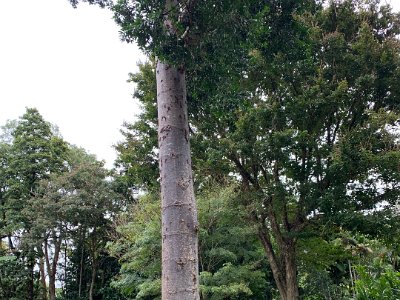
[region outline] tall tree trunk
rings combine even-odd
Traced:
[[[28,256],[28,261],[27,265],[29,273],[28,279],[27,290],[27,299],[30,300],[34,300],[34,272],[35,260],[32,253],[29,253]]]
[[[276,255],[274,250],[270,239],[269,234],[264,228],[259,228],[259,236],[271,268],[272,274],[282,300],[286,300],[286,288],[285,275],[280,264],[279,259]]]
[[[16,254],[16,250],[14,245],[13,242],[11,234],[9,234],[7,235],[9,247],[10,251],[14,254]]]
[[[67,297],[66,296],[66,291],[67,273],[67,262],[68,256],[67,258],[68,244],[67,239],[65,240],[64,257],[64,275],[63,292],[63,298]]]
[[[94,282],[95,284],[96,276],[96,272],[97,272],[95,263],[93,261],[92,272],[92,278],[90,282],[89,296],[89,300],[93,300]]]
[[[55,284],[56,278],[55,274],[51,274],[50,276],[49,274],[49,294],[50,300],[56,300],[56,288]]]
[[[259,229],[259,236],[271,268],[272,273],[280,295],[282,300],[295,300],[299,299],[299,295],[297,279],[297,270],[296,259],[295,242],[293,238],[280,239],[280,241],[276,240],[281,253],[278,253],[274,250],[271,242],[269,230],[263,224]]]
[[[95,283],[97,270],[97,260],[95,259],[93,259],[92,266],[91,280],[89,292],[89,300],[93,300],[93,296]]]
[[[80,260],[79,277],[78,293],[78,297],[81,298],[82,292],[82,285],[83,277],[84,259],[84,245],[82,241],[81,244],[81,255]]]
[[[91,248],[92,266],[91,279],[89,293],[89,300],[93,300],[93,296],[96,278],[97,272],[97,257],[98,259],[97,251],[97,247],[98,247],[96,235],[97,229],[98,228],[94,227],[91,240]]]
[[[49,279],[49,287],[51,282],[51,286],[53,292],[50,298],[51,300],[55,300],[56,298],[56,279],[58,263],[61,250],[62,239],[61,236],[59,238],[55,240],[54,252],[54,256],[52,264],[52,276],[51,281]],[[57,237],[55,236],[54,236],[55,238]]]
[[[193,189],[187,109],[185,70],[158,61],[156,70],[157,88],[158,118],[159,159],[161,192],[162,226],[162,300],[182,300],[199,299],[198,282],[198,230],[197,211]]]
[[[46,279],[45,266],[43,258],[43,256],[41,256],[39,262],[40,279],[42,288],[42,298],[43,300],[47,300],[47,286]]]
[[[61,246],[62,241],[61,236],[57,238],[57,234],[53,229],[52,236],[53,241],[54,255],[52,261],[50,260],[48,248],[49,246],[48,241],[49,240],[45,239],[44,244],[44,251],[46,264],[47,268],[47,272],[49,277],[49,296],[50,300],[55,300],[56,298],[56,280],[57,268]]]
[[[284,249],[285,248],[284,256],[285,264],[286,278],[287,300],[294,300],[299,299],[299,295],[297,277],[296,254],[295,247],[295,243],[293,239],[291,239],[286,242]]]

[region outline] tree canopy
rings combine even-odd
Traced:
[[[32,107],[21,117],[2,126],[0,135],[0,299],[158,299],[172,297],[210,299],[394,299],[399,297],[400,251],[399,245],[400,161],[399,141],[400,95],[398,80],[400,76],[400,16],[378,0],[306,1],[183,1],[123,0],[113,1],[89,0],[83,1],[113,9],[123,40],[137,43],[149,56],[148,62],[140,63],[138,72],[128,76],[135,89],[133,97],[141,106],[141,112],[122,126],[123,140],[114,147],[118,155],[114,170],[106,170],[101,162],[81,148],[71,145]],[[170,287],[166,294],[164,282],[177,275],[190,260],[192,284]],[[194,247],[182,253],[164,251],[167,237],[180,235],[185,238],[168,240],[174,249],[186,248],[183,239]],[[169,220],[165,214],[181,206],[189,210]],[[160,93],[168,96],[169,100],[160,103]],[[165,202],[166,189],[173,202]],[[166,260],[173,268],[161,269]],[[177,115],[170,112],[176,108],[183,110]],[[79,1],[70,1],[75,7]]]
[[[240,195],[243,207],[248,213],[248,218],[256,227],[282,298],[297,298],[297,266],[301,263],[298,251],[314,238],[333,242],[342,229],[374,235],[378,226],[391,226],[381,220],[393,220],[399,195],[398,106],[398,87],[395,83],[399,74],[398,37],[398,19],[388,6],[380,6],[378,2],[359,3],[354,1],[333,2],[326,6],[275,1],[270,4],[248,35],[247,52],[241,52],[233,63],[225,65],[222,57],[220,63],[188,71],[188,99],[196,184],[199,189],[209,180],[241,182]],[[139,144],[151,142],[134,124],[131,138]],[[141,95],[153,100],[154,90],[140,90]],[[145,122],[151,129],[152,117],[147,120],[144,113],[137,124]],[[134,168],[144,162],[140,160],[126,164],[127,170]],[[322,235],[319,229],[332,223],[332,230]],[[141,72],[138,78],[145,74],[154,80],[153,72]],[[134,146],[129,154],[144,150]],[[285,290],[292,290],[294,295],[285,295]],[[148,148],[153,152],[157,145]]]

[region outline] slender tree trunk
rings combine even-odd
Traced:
[[[52,264],[52,274],[51,281],[49,278],[49,287],[51,283],[51,289],[52,293],[50,297],[51,300],[55,300],[56,298],[56,279],[58,263],[61,250],[62,238],[61,240],[61,236],[55,243],[54,252],[54,256]]]
[[[265,228],[261,228],[263,229],[259,229],[259,236],[271,268],[272,274],[282,300],[286,300],[286,288],[285,275],[279,262],[279,258],[276,255],[273,249],[268,232],[266,232]]]
[[[83,272],[84,264],[84,245],[83,240],[82,238],[81,245],[81,254],[80,261],[79,278],[78,295],[79,298],[81,298],[82,290]]]
[[[65,299],[66,291],[67,274],[67,259],[68,243],[66,238],[65,242],[64,255],[64,275],[63,292],[63,296]]]
[[[268,230],[264,225],[259,230],[259,236],[271,268],[273,276],[282,300],[295,300],[299,299],[299,295],[297,279],[297,267],[296,262],[295,241],[292,239],[281,239],[278,246],[282,253],[277,254],[272,245],[270,238],[270,234]]]
[[[299,299],[299,295],[297,277],[296,255],[295,250],[295,242],[291,239],[286,243],[285,248],[284,258],[285,262],[286,280],[287,296],[287,300],[294,300]]]
[[[92,266],[91,280],[89,292],[89,300],[93,300],[93,295],[95,283],[97,271],[97,261],[94,257],[93,259]]]
[[[56,282],[57,266],[61,249],[61,245],[62,241],[61,237],[57,237],[57,235],[53,230],[52,237],[52,238],[54,242],[53,248],[54,246],[54,256],[51,262],[48,249],[49,246],[47,238],[44,242],[44,252],[47,269],[47,271],[49,278],[49,296],[50,300],[55,300],[56,298]]]
[[[27,254],[27,263],[28,275],[29,273],[27,280],[28,280],[27,285],[27,299],[30,300],[34,300],[34,268],[36,263],[35,258],[35,253],[34,248],[33,246],[29,246],[29,250]]]
[[[34,273],[35,259],[31,256],[34,254],[29,253],[27,266],[29,271],[28,283],[27,290],[27,299],[30,300],[34,300]]]
[[[96,239],[95,236],[92,242],[92,274],[90,282],[89,295],[89,300],[93,300],[93,296],[94,286],[96,282],[97,264],[96,244]],[[96,231],[96,227],[94,230],[94,234]]]
[[[10,233],[9,233],[6,235],[7,237],[9,249],[12,252],[10,253],[16,254],[16,250],[14,246],[12,238],[12,234]],[[6,214],[4,210],[3,209],[2,217],[3,221],[6,221]],[[3,201],[1,201],[0,206],[3,207],[4,205]],[[6,236],[2,236],[0,239],[0,242],[4,237]]]
[[[51,266],[51,276],[49,276],[49,288],[50,300],[55,300],[56,298],[56,281],[57,267],[60,253],[61,249],[61,245],[62,241],[60,237],[55,243],[54,250],[54,255],[53,260]]]
[[[348,260],[349,271],[351,282],[351,288],[353,295],[354,300],[356,296],[355,291],[354,284],[355,286],[354,282],[354,278],[351,264],[350,260]]]
[[[47,300],[47,290],[46,277],[44,259],[43,261],[43,256],[41,256],[39,262],[40,279],[42,288],[42,298],[43,300]]]
[[[159,157],[161,192],[162,226],[162,300],[182,300],[199,299],[198,282],[198,229],[197,212],[193,188],[187,110],[185,71],[176,67],[158,61],[156,73],[157,85],[158,119]]]
[[[13,245],[12,237],[11,233],[8,233],[7,236],[8,243],[9,247],[9,249],[14,255],[16,251],[15,250],[14,243]],[[3,209],[2,215],[3,221],[5,221],[7,225],[6,217],[5,209],[4,211]],[[3,199],[1,202],[1,207],[5,206],[4,205]],[[0,240],[2,240],[3,236],[2,238]]]
[[[91,241],[91,248],[92,266],[91,279],[89,293],[89,300],[93,300],[93,296],[96,278],[97,272],[97,248],[96,227],[94,227],[93,231],[93,235]]]
[[[56,278],[55,274],[51,274],[51,277],[49,274],[49,292],[50,300],[56,300],[56,289],[55,284]]]
[[[10,251],[14,254],[16,254],[16,250],[12,240],[12,238],[11,234],[9,234],[7,235],[9,247]]]

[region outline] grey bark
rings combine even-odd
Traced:
[[[93,236],[91,240],[91,248],[92,266],[91,279],[89,293],[89,300],[93,300],[94,291],[96,278],[97,272],[97,242],[96,235],[97,229],[98,228],[94,227],[93,232]]]
[[[260,216],[253,214],[252,218],[257,223],[259,223],[258,234],[264,249],[267,258],[277,287],[282,300],[295,300],[299,299],[299,294],[297,278],[296,251],[296,238],[290,235],[297,232],[295,227],[300,228],[301,222],[301,214],[297,214],[297,219],[290,223],[289,219],[286,198],[280,199],[282,208],[281,223],[277,216],[273,204],[273,195],[268,195],[264,198],[263,203],[265,210]],[[233,154],[229,158],[235,163],[243,179],[243,183],[248,190],[251,184],[261,193],[263,193],[262,189],[259,184],[256,176],[253,177],[243,166],[239,159]],[[274,164],[274,179],[277,185],[281,185],[280,181],[278,164]],[[268,182],[268,176],[264,175],[264,177]],[[274,247],[272,241],[276,242]]]
[[[92,265],[91,280],[89,292],[89,300],[93,300],[94,290],[96,277],[97,271],[97,267],[96,265],[97,263],[94,259]]]
[[[299,299],[299,293],[297,279],[296,253],[295,252],[295,243],[292,241],[290,241],[286,243],[285,248],[285,256],[284,254],[286,273],[286,277],[287,299],[289,300],[295,300]]]
[[[9,247],[10,251],[14,254],[16,253],[16,251],[15,247],[13,243],[11,234],[9,234],[7,235]]]
[[[40,257],[39,262],[40,280],[42,288],[41,292],[42,294],[42,298],[43,300],[47,300],[47,286],[46,279],[45,266],[44,262],[43,257]]]
[[[187,109],[185,70],[158,61],[156,70],[157,88],[158,117],[159,158],[161,193],[162,225],[162,300],[183,300],[200,299],[198,288],[198,231],[197,210],[194,196],[191,163]]]
[[[84,245],[83,243],[84,237],[81,241],[81,251],[80,264],[79,279],[78,296],[80,298],[81,298],[82,290],[83,271],[84,265]]]
[[[34,300],[34,269],[35,263],[34,258],[30,257],[33,255],[31,254],[29,254],[27,266],[29,274],[28,276],[27,293],[27,299],[30,300]]]
[[[268,230],[264,225],[259,228],[259,236],[270,265],[275,282],[282,300],[295,300],[299,299],[299,295],[297,278],[296,254],[295,249],[295,242],[289,238],[285,241],[284,239],[277,239],[278,247],[282,250],[279,257],[273,249],[269,231]]]
[[[52,236],[54,243],[54,256],[52,261],[51,262],[48,250],[49,246],[48,241],[49,240],[45,239],[44,244],[44,252],[46,265],[47,269],[47,273],[49,277],[49,299],[51,300],[55,300],[56,298],[56,279],[57,267],[60,253],[61,249],[61,245],[62,241],[61,237],[57,237],[56,233],[53,230]]]

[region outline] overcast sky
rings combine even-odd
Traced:
[[[36,107],[46,120],[59,126],[61,134],[69,142],[85,148],[100,159],[105,159],[110,168],[116,156],[111,146],[122,139],[119,130],[123,122],[133,120],[138,111],[137,105],[131,96],[135,86],[126,82],[129,73],[137,70],[136,63],[144,58],[135,45],[123,43],[119,40],[118,28],[115,24],[109,11],[85,4],[80,4],[77,9],[73,9],[67,0],[0,0],[0,126],[8,119],[16,119],[24,113],[26,107]],[[400,11],[400,0],[392,0],[392,5]]]
[[[85,148],[90,152],[107,161],[107,166],[111,167],[116,156],[111,146],[121,139],[119,131],[124,120],[132,121],[138,110],[132,95],[135,86],[126,82],[129,73],[137,70],[136,62],[145,59],[135,45],[123,43],[119,39],[118,26],[114,24],[111,12],[95,6],[80,4],[77,9],[73,9],[67,0],[0,0],[0,124],[4,124],[7,119],[16,119],[24,113],[26,107],[36,107],[46,120],[59,126],[61,134],[69,142]]]

